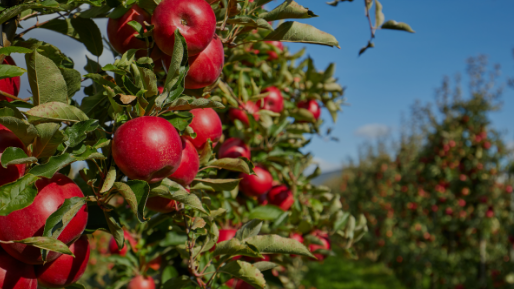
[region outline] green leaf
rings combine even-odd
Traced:
[[[75,161],[76,161],[76,158],[66,152],[65,154],[50,157],[47,163],[40,165],[35,166],[28,172],[35,176],[38,176],[48,178],[52,178],[55,173],[61,169]]]
[[[0,79],[15,77],[23,75],[26,71],[25,69],[19,67],[14,65],[4,64],[0,64]]]
[[[61,10],[59,7],[59,3],[55,1],[50,1],[46,1],[37,3],[35,2],[31,3],[27,3],[14,6],[11,7],[4,10],[0,13],[0,24],[2,24],[26,10],[29,9],[48,8],[57,10]]]
[[[241,227],[236,233],[235,238],[241,241],[244,241],[249,238],[258,235],[262,227],[263,222],[260,220],[255,220],[255,219],[248,222]]]
[[[75,122],[84,121],[89,119],[81,110],[74,106],[58,102],[48,102],[34,107],[24,114],[28,115],[29,122],[35,122],[58,121],[64,121]]]
[[[230,24],[242,25],[247,27],[258,28],[266,29],[272,31],[273,31],[273,27],[265,20],[264,19],[253,16],[247,15],[236,15],[235,17],[227,19],[227,23]]]
[[[116,179],[116,170],[115,166],[111,164],[111,165],[105,179],[101,189],[100,192],[100,193],[104,193],[110,190],[113,186]]]
[[[75,123],[72,127],[67,127],[64,133],[68,138],[65,143],[68,147],[74,147],[76,146],[86,139],[88,133],[95,131],[99,126],[98,120],[88,120]]]
[[[278,265],[272,262],[262,261],[258,262],[252,264],[261,272],[273,269],[277,267],[278,267]]]
[[[249,238],[246,242],[254,246],[258,249],[260,253],[265,254],[293,254],[306,256],[310,257],[314,257],[312,254],[303,244],[296,240],[282,237],[277,235],[260,235]]]
[[[206,210],[204,209],[201,201],[195,194],[191,194],[186,191],[182,186],[166,178],[158,183],[152,184],[151,193],[153,196],[156,195],[171,199],[189,206],[206,214],[208,214]]]
[[[32,204],[37,193],[37,189],[35,188],[34,184],[38,179],[35,175],[27,174],[15,182],[6,184],[0,187],[0,216],[6,216],[15,211],[20,210]]]
[[[103,43],[101,33],[98,27],[95,22],[91,19],[83,18],[79,17],[71,18],[71,23],[73,27],[78,34],[81,42],[86,46],[87,50],[96,56],[101,56],[103,51]]]
[[[24,150],[20,148],[16,147],[9,147],[5,149],[1,155],[1,165],[5,168],[10,165],[22,164],[33,163],[37,162],[37,158],[33,157],[28,157]]]
[[[168,112],[161,115],[159,116],[164,118],[170,122],[177,130],[181,132],[185,130],[190,123],[192,122],[193,116],[190,112],[186,111],[183,111],[179,112]]]
[[[318,15],[315,15],[313,12],[292,0],[285,0],[282,4],[278,6],[270,12],[261,13],[259,16],[267,21],[271,21],[283,19],[298,19],[318,17]]]
[[[310,25],[292,21],[288,21],[283,23],[279,26],[272,32],[265,37],[264,40],[272,40],[290,42],[308,43],[315,44],[325,45],[340,48],[339,44],[335,37],[314,27]]]
[[[71,19],[69,18],[64,19],[53,19],[48,22],[41,25],[40,28],[43,28],[57,32],[70,37],[78,41],[79,41],[79,38],[76,32],[71,24]]]
[[[103,93],[99,93],[97,94],[83,98],[80,108],[82,111],[88,115],[91,115],[91,113],[95,113],[99,110],[104,109],[106,104],[107,104],[108,99]]]
[[[44,123],[36,125],[36,128],[38,132],[38,136],[37,136],[33,146],[33,155],[39,158],[43,158],[52,156],[55,152],[64,139],[64,135],[59,129],[61,125],[54,123]]]
[[[399,30],[406,31],[411,33],[415,33],[415,32],[408,24],[400,22],[400,23],[393,20],[390,20],[386,22],[380,27],[383,29]]]
[[[145,181],[135,180],[131,180],[126,183],[119,182],[115,182],[113,186],[124,198],[126,200],[133,212],[138,218],[139,222],[145,222],[144,214],[144,210],[149,194],[150,189],[149,185]]]
[[[6,127],[10,130],[22,141],[25,146],[27,146],[32,143],[34,139],[38,133],[35,127],[24,120],[8,116],[0,117],[0,123]]]
[[[10,57],[11,53],[28,53],[32,52],[32,50],[24,47],[14,46],[6,46],[8,47],[4,47],[0,48],[0,54],[3,54]]]
[[[42,104],[54,102],[65,103],[67,104],[68,98],[68,88],[61,72],[54,62],[49,58],[40,54],[36,51],[34,51],[25,55],[27,66],[28,77],[31,90],[33,94],[33,101],[35,106]]]
[[[375,0],[376,5],[375,12],[375,28],[377,28],[383,24],[384,22],[385,17],[382,11],[383,7],[381,3],[377,0]]]
[[[199,189],[215,191],[230,191],[239,185],[240,179],[196,179],[191,183],[191,188],[192,190]]]
[[[159,92],[157,86],[157,78],[154,72],[149,69],[142,67],[138,67],[143,83],[145,90],[146,90],[145,95],[148,98],[159,94]]]
[[[220,271],[231,275],[238,279],[240,279],[256,288],[263,288],[266,286],[266,282],[262,274],[256,267],[249,263],[237,260],[231,262],[220,268]]]
[[[96,202],[88,202],[88,221],[84,233],[89,234],[93,233],[97,230],[101,230],[107,232],[109,232],[109,227],[107,223],[106,217],[103,212],[103,211],[98,205]]]
[[[243,242],[233,237],[232,239],[224,241],[218,243],[213,253],[213,256],[225,255],[229,256],[233,256],[242,255],[257,258],[261,258],[263,257],[256,249],[249,246]]]
[[[118,247],[119,248],[123,248],[125,245],[124,232],[121,225],[119,217],[116,212],[117,211],[111,211],[103,210],[108,227],[115,240]]]
[[[185,288],[193,284],[191,280],[188,276],[179,276],[172,278],[167,281],[162,285],[162,289],[176,289]]]
[[[24,244],[47,250],[69,255],[74,257],[73,253],[69,249],[67,245],[60,241],[49,237],[45,237],[39,236],[41,237],[32,237],[21,240],[13,241],[0,241],[0,243],[17,243]]]
[[[216,167],[223,169],[239,172],[242,172],[246,174],[254,174],[253,170],[255,166],[254,166],[252,162],[245,158],[225,158],[221,159],[213,160],[206,165]]]
[[[257,219],[262,220],[273,221],[280,217],[280,216],[283,212],[279,207],[271,205],[268,205],[264,206],[259,206],[254,209],[250,212],[249,217],[251,219]]]
[[[176,111],[179,110],[189,110],[197,108],[224,108],[225,106],[221,103],[217,101],[214,101],[210,99],[189,97],[185,96],[177,99],[171,102],[169,106],[167,106],[168,109]]]
[[[82,79],[80,72],[74,69],[66,68],[59,68],[66,83],[67,89],[67,96],[71,98],[75,93],[81,89]]]

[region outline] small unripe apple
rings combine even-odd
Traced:
[[[147,277],[141,276],[143,275],[139,275],[135,277],[128,283],[127,289],[155,289],[155,283],[153,279],[149,276]]]
[[[172,55],[175,41],[174,32],[178,28],[187,43],[188,53],[188,57],[196,55],[203,51],[210,43],[215,33],[216,25],[216,17],[210,5],[204,0],[164,0],[159,3],[152,16],[152,23],[154,26],[154,38],[157,45],[163,52],[171,56]]]
[[[280,90],[273,86],[267,88],[262,91],[264,93],[269,91],[269,95],[264,98],[257,101],[257,106],[266,110],[269,110],[278,113],[282,112],[284,105],[283,97]]]
[[[20,88],[20,78],[21,77],[17,76],[16,77],[0,79],[0,90],[9,94],[16,96],[18,96]],[[4,59],[2,64],[15,65],[17,64],[14,61],[10,56],[6,56]],[[8,102],[12,101],[12,99],[2,96],[0,96],[0,101],[5,100],[9,101]]]
[[[84,195],[78,186],[70,179],[62,174],[57,173],[50,179],[41,179],[36,182],[36,187],[38,191],[33,203],[29,206],[23,209],[15,211],[6,216],[0,216],[0,240],[6,241],[15,240],[19,240],[42,235],[47,218],[52,214],[64,203],[65,199],[76,197],[84,198]],[[86,226],[88,217],[87,206],[83,205],[76,215],[74,216],[57,239],[68,245],[79,238]],[[23,262],[30,264],[42,264],[40,249],[35,247],[22,244],[2,244],[2,247],[12,256]],[[49,252],[47,261],[54,261],[60,254],[53,252]]]
[[[194,145],[188,140],[183,138],[182,141],[182,155],[180,164],[178,168],[174,173],[169,176],[170,179],[180,184],[185,187],[189,185],[193,181],[197,174],[199,169],[200,162],[198,153]]]
[[[285,211],[289,210],[289,208],[293,205],[294,201],[294,197],[292,193],[287,186],[283,185],[273,187],[268,193],[267,196],[270,205],[271,204],[277,206],[281,209]]]
[[[25,172],[25,164],[18,164],[16,165],[10,165],[6,168],[0,165],[0,186],[15,181],[23,176]],[[25,150],[25,146],[23,144],[15,134],[4,126],[0,124],[0,158],[3,152],[9,147],[16,147]]]
[[[251,154],[250,149],[248,145],[244,143],[244,141],[238,138],[229,138],[223,142],[223,143],[220,147],[218,152],[218,156],[220,159],[225,158],[231,158],[246,157],[247,159],[251,159]]]
[[[125,256],[127,253],[129,248],[127,245],[127,241],[130,246],[134,252],[138,252],[136,247],[137,243],[134,238],[130,235],[130,233],[124,230],[124,238],[125,240],[123,248],[119,249],[119,248],[113,236],[110,240],[109,243],[109,252],[116,255]]]
[[[214,146],[215,146],[223,134],[221,121],[217,113],[211,108],[198,108],[190,111],[193,115],[193,120],[189,126],[193,129],[197,136],[194,139],[189,136],[185,136],[194,146],[197,150],[201,150],[209,138]]]
[[[149,182],[156,182],[165,178],[174,172],[178,167],[180,163],[182,152],[182,142],[179,135],[173,125],[163,118],[151,116],[143,116],[131,120],[120,126],[115,132],[112,143],[112,155],[115,162],[119,169],[130,179],[134,179],[143,180]]]
[[[240,106],[238,109],[234,108],[229,109],[229,118],[233,121],[237,119],[241,121],[244,124],[248,126],[249,124],[249,120],[247,114],[248,113],[252,114],[254,118],[258,121],[259,119],[259,114],[256,113],[260,110],[259,108],[255,103],[251,101],[247,101],[247,102]]]
[[[255,175],[250,175],[242,173],[240,175],[241,180],[239,186],[239,190],[249,197],[255,196],[259,196],[264,194],[270,190],[272,186],[273,179],[269,171],[262,167],[256,166],[254,169]]]
[[[131,21],[136,21],[144,27],[144,22],[151,23],[151,16],[143,9],[136,4],[134,4],[124,15],[117,19],[113,19],[109,18],[107,26],[107,33],[109,41],[113,47],[118,53],[122,54],[131,49],[145,49],[147,46],[144,40],[134,37],[139,34],[127,23]],[[139,57],[147,55],[146,50],[140,50],[135,54]]]
[[[89,242],[86,235],[85,234],[69,247],[70,251],[74,254],[75,257],[63,254],[54,261],[41,266],[35,266],[36,273],[39,284],[48,288],[63,288],[77,282],[84,273],[88,264],[90,253],[90,249]]]
[[[200,53],[188,58],[190,67],[185,80],[185,89],[199,89],[213,84],[220,76],[224,65],[224,53],[223,44],[218,36],[214,35],[209,45],[202,51]]]
[[[34,269],[34,267],[28,264],[22,262],[14,258],[0,248],[0,288],[19,289],[37,289],[37,281]]]
[[[301,108],[307,109],[313,116],[315,120],[318,120],[320,116],[321,112],[320,106],[316,100],[310,100],[306,101],[300,101],[302,102],[298,103],[298,107]]]

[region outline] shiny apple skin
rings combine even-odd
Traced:
[[[158,47],[165,53],[171,56],[173,53],[174,41],[174,33],[177,27],[187,43],[189,57],[196,55],[203,51],[209,44],[215,33],[216,25],[216,20],[214,12],[209,4],[204,0],[162,0],[153,12],[152,19],[152,23],[154,26],[154,39]]]
[[[9,94],[16,96],[18,96],[20,89],[20,85],[21,85],[19,76],[16,76],[16,77],[0,79],[0,90]],[[2,64],[15,65],[17,64],[14,61],[10,56],[6,56],[4,59]],[[2,96],[0,96],[0,101],[5,100],[6,100],[11,103],[12,99]]]
[[[122,256],[126,256],[127,252],[128,252],[129,246],[127,246],[127,241],[130,245],[130,246],[134,252],[138,252],[136,247],[137,243],[134,238],[130,235],[130,233],[124,230],[125,245],[124,245],[122,249],[119,249],[119,248],[114,238],[115,237],[111,237],[108,248],[110,253],[113,254]]]
[[[8,215],[0,217],[0,240],[20,240],[31,237],[42,235],[47,218],[59,208],[67,198],[77,197],[84,198],[84,195],[78,186],[70,179],[62,174],[57,173],[50,179],[41,179],[36,182],[36,187],[38,191],[33,203],[29,206],[23,209],[15,211]],[[86,226],[88,218],[87,206],[85,204],[68,224],[57,239],[68,245],[79,238]],[[40,249],[38,248],[21,244],[2,244],[2,247],[12,256],[23,262],[30,264],[42,264]],[[60,255],[54,252],[50,252],[46,261],[53,261]]]
[[[90,248],[88,239],[86,235],[85,234],[69,247],[70,251],[76,256],[74,257],[63,254],[54,261],[41,266],[35,266],[36,274],[40,285],[49,288],[63,288],[77,282],[84,273],[87,267],[90,255]]]
[[[174,173],[169,176],[170,179],[180,184],[185,187],[189,185],[193,181],[197,174],[199,170],[200,162],[198,153],[194,145],[188,139],[182,138],[182,144],[183,148],[182,153],[181,162],[178,168]]]
[[[218,79],[221,74],[224,64],[224,53],[223,44],[218,36],[214,35],[209,45],[200,53],[189,58],[189,62],[190,68],[185,80],[185,89],[196,89],[203,88],[212,84]]]
[[[17,165],[10,165],[6,168],[0,165],[0,186],[9,183],[13,182],[20,178],[24,175],[26,164],[19,164]],[[3,152],[9,147],[16,147],[25,150],[25,146],[23,144],[15,134],[4,126],[0,124],[0,158]]]
[[[22,262],[14,258],[2,249],[0,247],[0,288],[13,289],[37,289],[37,281],[35,273],[33,266]]]
[[[209,138],[215,146],[223,134],[221,121],[217,113],[211,108],[198,108],[190,111],[193,115],[193,119],[190,125],[189,125],[194,131],[197,135],[194,139],[189,136],[184,137],[192,143],[197,150],[201,150]]]
[[[251,101],[247,101],[247,102],[238,108],[233,108],[229,109],[229,118],[233,121],[237,119],[247,126],[249,126],[249,120],[246,112],[251,113],[257,122],[259,119],[259,115],[256,113],[260,110],[259,108],[255,103]]]
[[[233,158],[246,157],[247,159],[251,159],[251,154],[250,147],[242,140],[238,138],[229,138],[223,142],[218,151],[218,156],[220,159],[225,158]]]
[[[283,97],[280,90],[277,88],[272,86],[267,88],[262,91],[264,93],[269,91],[269,95],[262,99],[261,99],[256,103],[258,107],[263,109],[272,111],[278,113],[282,112],[284,105]]]
[[[302,101],[298,103],[298,107],[301,108],[307,109],[310,113],[311,112],[315,120],[318,120],[321,114],[321,109],[317,101],[315,100],[310,100],[306,101]]]
[[[120,126],[115,133],[112,143],[112,155],[115,162],[119,169],[130,179],[144,180],[151,183],[159,181],[165,178],[177,170],[181,160],[182,150],[182,142],[179,135],[174,127],[166,120],[162,118],[151,116],[145,116],[133,119]]]
[[[139,275],[135,277],[128,283],[127,289],[155,289],[155,284],[154,280],[150,277],[146,277],[146,278],[141,275]]]
[[[266,193],[271,189],[273,180],[272,175],[267,170],[260,166],[256,166],[254,169],[255,175],[250,175],[241,173],[239,177],[242,178],[240,182],[239,189],[242,192],[246,195],[252,197],[257,197]]]
[[[283,185],[273,187],[268,193],[267,196],[269,204],[271,204],[277,206],[281,209],[285,211],[289,210],[293,204],[294,202],[294,197],[292,193],[287,186]]]
[[[135,37],[138,33],[127,23],[131,21],[136,21],[144,26],[144,22],[151,23],[151,15],[137,5],[135,3],[123,16],[117,19],[113,19],[109,18],[107,26],[107,32],[108,38],[112,46],[118,53],[122,54],[131,49],[146,49],[147,47],[145,41]],[[136,55],[140,57],[147,55],[145,50],[139,50]]]

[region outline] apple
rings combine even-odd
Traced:
[[[259,114],[256,113],[260,110],[259,108],[255,103],[251,101],[248,101],[242,105],[240,105],[238,109],[234,108],[229,109],[229,118],[233,121],[237,119],[241,121],[244,124],[248,126],[249,124],[249,120],[247,114],[247,112],[253,115],[253,116],[258,122],[259,118]]]
[[[182,137],[182,155],[180,164],[178,168],[174,173],[169,176],[170,179],[180,184],[185,187],[189,185],[193,181],[197,174],[199,170],[200,162],[198,153],[194,145],[188,140]]]
[[[171,56],[173,54],[174,42],[174,31],[178,28],[187,43],[188,57],[196,55],[203,51],[209,44],[213,38],[216,28],[216,18],[214,12],[209,4],[204,0],[163,0],[157,6],[152,15],[152,23],[154,26],[154,40],[158,47],[165,53]]]
[[[239,186],[239,190],[249,197],[262,195],[266,193],[271,189],[273,180],[272,175],[264,168],[260,166],[256,166],[254,169],[255,175],[250,175],[242,173],[240,175],[241,180]]]
[[[313,116],[315,120],[318,120],[320,116],[321,112],[320,106],[316,100],[309,100],[307,101],[302,101],[297,104],[298,108],[303,108],[308,110]]]
[[[305,242],[304,241],[304,239],[302,235],[298,233],[292,233],[290,237],[290,238],[295,240],[301,243]]]
[[[155,271],[158,271],[160,269],[162,261],[162,258],[163,257],[159,256],[149,262],[147,263],[148,267]]]
[[[131,120],[125,123],[118,128],[115,133],[112,142],[112,155],[115,162],[119,169],[130,179],[134,179],[143,180],[149,182],[156,182],[165,178],[177,170],[181,161],[182,149],[182,142],[179,135],[174,127],[165,119],[153,116],[143,116]]]
[[[236,229],[232,229],[228,228],[230,229],[220,229],[219,231],[219,235],[218,239],[216,243],[218,243],[229,240],[235,237],[237,231]],[[215,244],[210,250],[210,252],[213,252],[215,250],[216,246]],[[240,256],[235,256],[234,259],[236,260],[240,258]]]
[[[88,239],[86,235],[85,234],[69,247],[70,251],[74,254],[75,257],[63,254],[54,261],[41,266],[35,266],[38,283],[43,286],[49,288],[63,288],[77,282],[84,273],[88,264],[90,253],[90,248]]]
[[[235,281],[237,280],[233,278],[231,279],[230,279],[226,282],[225,283],[226,286],[230,288],[233,288],[237,281]]]
[[[294,197],[292,193],[287,186],[283,185],[279,185],[274,187],[268,192],[267,197],[269,204],[271,204],[277,206],[281,209],[285,211],[289,210],[292,205],[293,205],[294,201]]]
[[[4,126],[0,124],[0,158],[3,152],[9,147],[16,147],[25,150],[25,146],[23,144],[15,134]],[[16,165],[10,165],[6,168],[0,165],[0,186],[15,181],[24,175],[25,171],[25,164],[18,164]]]
[[[113,236],[110,240],[109,243],[109,252],[116,255],[125,256],[128,251],[127,240],[134,252],[138,252],[136,247],[137,243],[135,239],[130,235],[130,233],[124,230],[124,238],[125,240],[123,248],[119,249],[119,248]]]
[[[22,262],[14,258],[0,248],[0,288],[19,289],[37,289],[37,281],[34,269],[34,267],[28,264]]]
[[[185,136],[194,146],[197,150],[201,150],[209,138],[214,146],[215,146],[223,134],[222,129],[222,124],[220,119],[217,113],[211,108],[198,108],[190,111],[193,115],[193,120],[189,126],[193,129],[197,136],[194,139],[189,136]]]
[[[153,210],[153,211],[165,214],[165,213],[169,213],[176,210],[176,204],[178,203],[173,200],[164,197],[157,196],[148,198],[146,205],[147,208]]]
[[[262,91],[264,93],[269,91],[269,95],[264,98],[257,101],[257,106],[266,110],[269,110],[278,113],[282,112],[284,105],[283,97],[280,90],[273,86],[267,88]]]
[[[16,77],[0,79],[0,90],[9,94],[16,96],[18,96],[20,88],[20,78],[21,77],[17,76]],[[6,56],[4,59],[2,64],[15,65],[17,64],[14,61],[10,56]],[[0,101],[5,100],[9,102],[13,100],[12,99],[2,96],[0,96]]]
[[[124,15],[117,19],[113,19],[109,18],[107,26],[107,32],[108,38],[111,44],[116,51],[121,54],[125,53],[130,49],[146,49],[147,46],[144,40],[135,37],[138,33],[127,23],[131,21],[136,21],[144,26],[144,22],[151,23],[151,18],[150,14],[136,4],[134,4]],[[141,57],[145,56],[148,53],[144,50],[141,50],[136,53],[136,56]]]
[[[242,280],[238,280],[237,285],[236,283],[235,289],[253,289],[255,288],[251,285],[247,283]]]
[[[311,234],[319,238],[323,244],[324,245],[313,244],[309,244],[308,248],[311,253],[314,253],[315,251],[320,249],[325,250],[330,250],[330,243],[328,238],[328,234],[324,232],[317,230],[311,233]],[[326,256],[325,256],[321,254],[312,254],[318,259],[316,260],[320,261],[324,260]]]
[[[138,275],[132,279],[128,284],[127,289],[155,289],[155,284],[154,280],[150,277],[145,277],[141,275]]]
[[[251,159],[251,154],[250,149],[248,145],[244,143],[244,141],[238,138],[229,138],[223,142],[218,151],[218,156],[220,159],[225,158],[231,158],[246,157],[247,159]]]
[[[265,43],[267,43],[277,48],[278,48],[278,50],[282,51],[284,50],[284,46],[282,42],[278,41],[265,41]],[[268,60],[274,60],[278,59],[278,55],[275,50],[270,49],[267,53],[269,56],[268,55]]]
[[[15,211],[6,216],[0,216],[0,240],[8,241],[13,240],[20,240],[31,237],[41,236],[47,219],[52,214],[64,203],[65,199],[76,197],[84,198],[84,195],[78,186],[69,178],[57,172],[51,179],[41,179],[36,182],[36,187],[38,191],[33,203],[29,206],[20,210]],[[83,205],[76,215],[74,216],[57,239],[66,244],[70,244],[79,238],[86,226],[88,218],[87,206]],[[22,244],[2,244],[2,247],[12,256],[23,262],[30,264],[42,264],[40,249]],[[49,252],[47,261],[54,261],[60,254],[53,252]]]

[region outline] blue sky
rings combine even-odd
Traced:
[[[333,35],[339,40],[341,49],[315,45],[287,44],[293,52],[307,46],[307,53],[313,58],[318,69],[325,68],[331,61],[337,64],[336,76],[342,85],[347,87],[346,96],[349,104],[340,115],[333,133],[341,141],[328,142],[316,137],[305,151],[311,151],[325,170],[336,169],[348,157],[355,157],[359,145],[380,129],[392,130],[393,134],[398,131],[402,112],[407,115],[416,98],[424,102],[432,101],[435,89],[439,86],[444,75],[452,76],[459,72],[464,73],[467,58],[481,54],[487,55],[491,63],[500,63],[504,76],[514,77],[514,61],[513,57],[514,39],[512,16],[514,1],[504,0],[441,0],[431,1],[409,0],[382,0],[386,20],[392,19],[408,23],[415,30],[415,34],[397,31],[378,31],[374,47],[358,58],[358,51],[369,40],[369,28],[365,17],[362,0],[341,3],[336,7],[326,5],[324,1],[296,0],[301,4],[311,9],[321,17],[301,20]],[[65,36],[43,29],[35,29],[25,36],[44,40],[57,46],[76,61],[76,68],[85,73],[82,68],[85,64],[85,55],[89,55],[83,45]],[[491,115],[496,128],[505,132],[505,137],[508,142],[514,140],[514,124],[512,117],[514,110],[513,90],[507,89],[504,94],[504,106],[502,111]],[[112,55],[106,50],[100,59],[103,65],[112,62]],[[29,97],[28,86],[25,75],[22,79],[22,97]],[[14,55],[15,60],[22,68],[25,62],[22,55]],[[106,20],[101,20],[97,22],[105,36]],[[329,124],[328,112],[324,111],[323,117]],[[272,1],[271,8],[283,1]],[[29,27],[32,23],[23,25]]]

